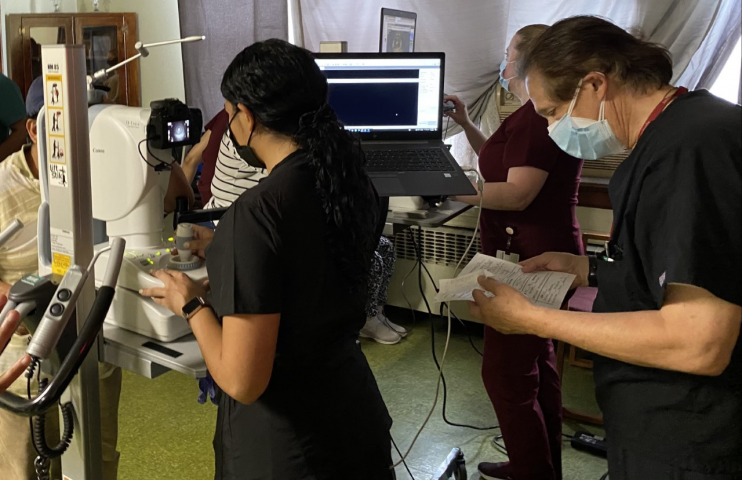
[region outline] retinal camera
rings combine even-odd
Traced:
[[[151,109],[151,114],[147,128],[147,136],[150,146],[157,149],[167,149],[189,145],[194,145],[200,141],[203,122],[201,110],[189,107],[177,99],[166,99],[152,102],[150,105]]]

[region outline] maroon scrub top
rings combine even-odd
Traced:
[[[216,163],[222,138],[228,126],[229,116],[227,112],[223,109],[213,118],[209,122],[205,127],[205,131],[211,131],[210,137],[206,147],[202,154],[202,163],[201,175],[197,183],[197,187],[201,196],[201,204],[205,206],[211,197],[211,185],[215,170]]]
[[[550,251],[556,251],[581,254],[583,250],[576,210],[580,177],[583,161],[570,156],[560,149],[548,135],[548,122],[536,113],[530,100],[506,119],[481,149],[479,156],[479,166],[485,182],[506,182],[509,168],[529,166],[543,170],[550,173],[541,190],[530,205],[523,211],[507,211],[484,209],[481,214],[481,240],[483,253],[495,257],[497,250],[505,250],[508,239],[507,228],[511,227],[514,232],[509,251],[519,255],[522,260]]]

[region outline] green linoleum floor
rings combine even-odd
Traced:
[[[197,480],[213,478],[213,457],[212,442],[217,407],[211,404],[199,405],[196,400],[198,393],[196,381],[181,374],[171,372],[151,381],[125,371],[120,410],[119,449],[121,453],[119,480],[180,480],[184,478]],[[407,338],[399,345],[387,346],[364,340],[362,344],[394,422],[392,436],[401,450],[406,452],[415,434],[426,417],[434,400],[437,374],[430,347],[430,324],[426,321],[418,321]],[[502,461],[507,458],[491,442],[496,431],[484,432],[446,425],[441,417],[441,401],[406,461],[416,480],[427,480],[454,446],[462,448],[466,457],[470,479],[477,480],[476,467],[480,461]],[[444,370],[448,387],[447,419],[455,423],[466,423],[481,426],[495,425],[497,420],[480,378],[481,357],[475,352],[461,329],[454,329]],[[591,371],[565,365],[563,392],[565,406],[596,413]],[[565,439],[563,454],[564,480],[598,480],[607,469],[605,460],[573,449]],[[409,328],[412,324],[404,311],[393,310],[393,320]],[[439,358],[442,353],[446,330],[436,329],[436,339]],[[481,326],[469,326],[475,344],[481,349]],[[397,470],[399,480],[410,479],[401,465]],[[577,425],[565,423],[564,433],[572,433]],[[602,434],[598,427],[578,426],[584,430]]]

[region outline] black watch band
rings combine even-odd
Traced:
[[[594,254],[589,254],[588,257],[589,262],[588,285],[591,287],[598,287],[597,269],[598,267],[598,255]]]
[[[204,298],[200,297],[195,297],[184,305],[182,309],[182,313],[184,318],[188,320],[205,306],[208,306],[208,304]]]

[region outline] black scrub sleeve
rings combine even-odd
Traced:
[[[278,211],[267,198],[243,196],[233,206],[220,222],[217,232],[207,254],[212,301],[220,317],[237,314],[269,314],[281,312],[281,273],[283,269],[280,262],[281,241],[278,232]]]
[[[699,148],[679,148],[673,151],[658,152],[657,157],[650,162],[642,184],[634,226],[637,246],[649,287],[659,309],[664,299],[664,287],[671,283],[687,284],[703,288],[720,298],[742,306],[742,212],[742,183],[740,150],[729,145],[710,142]]]

